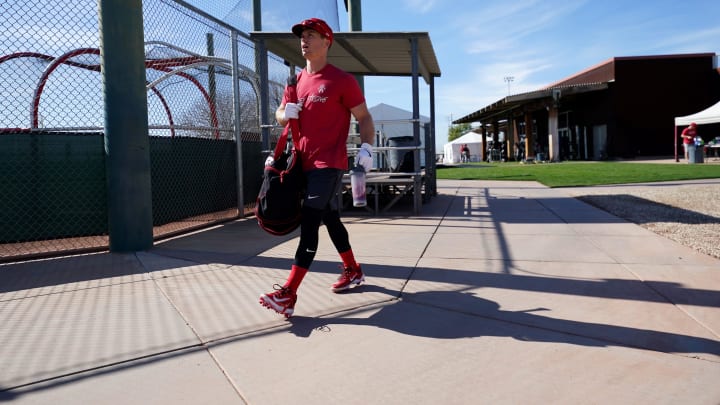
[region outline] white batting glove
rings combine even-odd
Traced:
[[[373,154],[372,156],[373,149],[371,145],[367,143],[363,143],[360,150],[357,155],[357,164],[363,166],[366,172],[372,171],[373,166]]]
[[[284,111],[283,118],[286,120],[293,119],[297,119],[299,118],[299,114],[302,109],[301,105],[297,103],[286,103]]]
[[[265,166],[272,166],[274,162],[274,159],[272,155],[270,156],[268,156],[265,162]]]

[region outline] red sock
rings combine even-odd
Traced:
[[[341,258],[343,262],[344,267],[348,267],[353,269],[357,269],[359,266],[354,257],[354,255],[352,249],[339,253]]]
[[[292,265],[290,274],[285,284],[285,287],[290,287],[293,291],[297,291],[304,277],[309,270],[296,265]]]

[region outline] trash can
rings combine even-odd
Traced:
[[[391,172],[414,172],[414,157],[413,150],[388,150],[388,157]],[[416,146],[415,144],[414,137],[410,136],[403,136],[399,137],[395,137],[387,139],[387,146],[392,147],[403,147]]]
[[[704,147],[702,146],[688,145],[688,163],[704,163]]]

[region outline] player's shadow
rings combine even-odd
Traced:
[[[373,326],[412,336],[440,339],[456,339],[489,336],[509,337],[520,341],[551,342],[598,347],[616,346],[638,348],[669,353],[705,353],[720,356],[720,341],[699,337],[668,332],[597,323],[558,319],[542,315],[547,309],[537,308],[520,311],[503,311],[496,302],[481,298],[470,292],[458,291],[430,291],[414,293],[403,293],[400,299],[377,308],[355,311],[344,316],[314,318],[297,316],[290,318],[290,332],[300,337],[308,337],[314,333],[332,333],[333,326],[344,325]],[[379,287],[364,286],[361,288],[383,289]]]

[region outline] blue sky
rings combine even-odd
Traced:
[[[450,119],[458,119],[508,95],[508,83],[503,79],[511,75],[510,93],[520,93],[537,89],[616,56],[628,56],[707,52],[720,53],[720,2],[703,0],[676,1],[660,0],[656,1],[598,0],[591,1],[565,0],[478,1],[474,0],[407,0],[378,2],[365,0],[362,5],[363,31],[428,31],[443,75],[436,79],[436,144],[445,144]],[[371,106],[381,102],[411,111],[410,87],[396,78],[366,78],[367,104]],[[426,115],[430,112],[425,98],[421,103],[421,114]],[[347,30],[347,17],[340,15],[341,29]]]
[[[720,1],[702,0],[515,0],[393,0],[389,1],[366,0],[362,3],[363,31],[420,31],[429,33],[442,73],[435,81],[436,105],[436,144],[440,147],[445,143],[450,122],[503,98],[508,94],[508,83],[503,78],[513,76],[509,91],[514,94],[535,90],[616,56],[660,55],[678,53],[720,53]],[[294,22],[317,15],[346,32],[349,23],[342,0],[307,0],[300,2],[285,0],[262,0],[264,31],[287,31]],[[407,110],[412,110],[410,78],[368,77],[364,80],[368,106],[384,103]],[[242,30],[252,30],[252,0],[185,0]],[[12,19],[23,16],[10,13],[3,23],[23,29],[4,33],[10,42],[15,35],[47,29],[44,23],[32,27]],[[52,36],[34,34],[21,37],[42,39],[41,43],[23,43],[23,50],[42,50],[54,54],[67,49],[54,50]],[[428,116],[430,111],[427,86],[420,82],[420,114]],[[77,4],[95,11],[95,2],[85,0]],[[86,35],[90,44],[97,33],[93,27]],[[70,0],[56,0],[57,9]]]
[[[720,2],[707,0],[520,0],[516,1],[498,0],[364,0],[362,4],[363,31],[420,31],[429,33],[443,75],[435,80],[436,106],[436,144],[440,147],[445,143],[450,122],[501,99],[507,95],[535,90],[614,57],[684,53],[720,53]],[[293,23],[312,16],[324,18],[333,25],[338,24],[341,31],[348,31],[348,20],[342,0],[306,0],[301,3],[284,0],[263,0],[263,31],[287,31]],[[407,110],[412,110],[410,78],[369,77],[364,81],[368,106],[384,103]],[[252,1],[186,0],[244,30],[250,30],[252,17],[247,7]],[[429,115],[428,87],[423,84],[420,88],[421,115]],[[340,15],[327,12],[336,4]],[[513,77],[509,89],[504,77]]]

